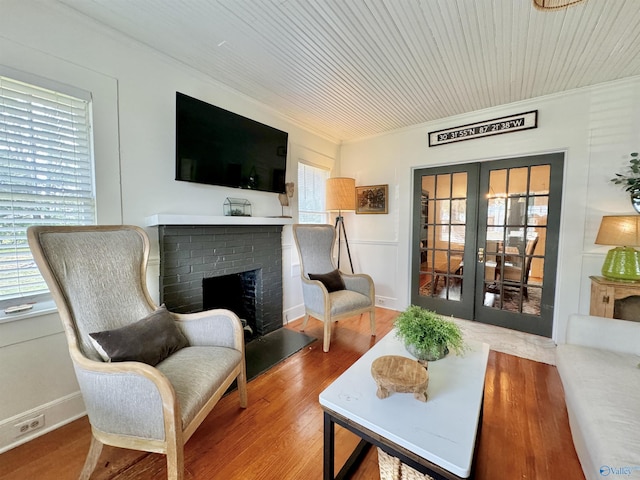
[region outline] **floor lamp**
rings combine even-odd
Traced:
[[[338,215],[335,221],[335,227],[338,231],[338,257],[337,264],[339,270],[340,266],[342,236],[344,235],[345,243],[352,273],[354,272],[347,236],[342,215],[342,211],[355,211],[355,179],[342,177],[335,177],[327,179],[326,188],[326,207],[327,211],[337,211]]]

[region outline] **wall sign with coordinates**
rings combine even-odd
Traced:
[[[449,143],[494,135],[530,129],[537,128],[537,110],[493,119],[485,121],[432,132],[429,132],[429,147],[437,146]]]

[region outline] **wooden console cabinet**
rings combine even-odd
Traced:
[[[640,283],[622,282],[609,280],[600,276],[591,276],[590,314],[608,318],[616,318],[636,321],[640,321]]]

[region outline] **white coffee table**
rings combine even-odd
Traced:
[[[481,418],[485,376],[490,345],[468,340],[469,350],[461,357],[451,353],[443,359],[429,363],[428,402],[417,401],[412,394],[396,393],[382,400],[376,396],[377,387],[370,371],[372,362],[382,355],[397,355],[413,358],[391,331],[319,395],[319,401],[324,410],[324,480],[334,480],[335,424],[341,425],[360,436],[363,440],[337,478],[351,468],[356,459],[369,444],[376,445],[422,473],[426,473],[437,479],[460,479],[470,477]]]

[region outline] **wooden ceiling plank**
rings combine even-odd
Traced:
[[[640,74],[640,11],[637,0],[588,0],[565,10],[539,12],[527,0],[212,0],[204,2],[189,0],[57,0],[106,27],[114,38],[126,35],[124,42],[136,41],[282,113],[284,115],[330,137],[347,140],[493,106]]]

